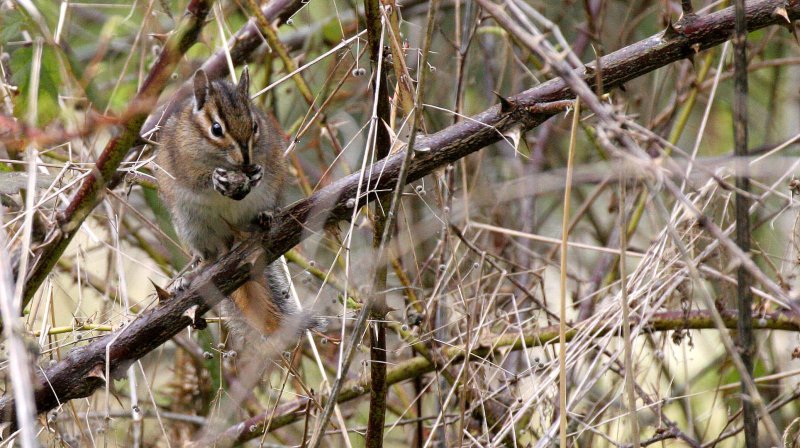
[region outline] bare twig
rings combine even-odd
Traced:
[[[620,307],[622,311],[622,323],[624,350],[624,378],[627,402],[627,409],[631,431],[630,438],[633,446],[637,448],[641,446],[635,394],[636,374],[633,361],[633,342],[631,334],[630,315],[630,306],[629,302],[626,264],[628,244],[627,239],[627,224],[626,191],[627,187],[625,177],[621,176],[619,184],[619,194],[620,198],[619,213],[620,228],[622,229],[619,233],[619,242],[620,252],[619,256],[620,294]]]
[[[559,300],[559,426],[560,446],[568,446],[567,429],[568,420],[567,379],[567,353],[566,342],[567,320],[567,263],[569,234],[570,208],[576,139],[578,129],[580,121],[580,97],[575,102],[567,160],[567,172],[565,180],[564,199],[561,230],[562,234],[560,248],[560,277]]]

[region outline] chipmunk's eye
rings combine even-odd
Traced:
[[[253,125],[253,134],[257,134],[258,132],[258,126],[257,122],[254,122]]]
[[[221,126],[218,122],[213,122],[211,128],[211,133],[216,137],[222,137],[223,133],[223,130]]]

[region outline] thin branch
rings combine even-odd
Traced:
[[[737,305],[739,314],[738,343],[743,364],[749,378],[742,378],[742,396],[743,422],[746,447],[751,448],[758,446],[758,412],[747,392],[747,385],[753,374],[754,341],[752,325],[752,294],[750,288],[752,282],[750,274],[744,265],[737,267]],[[748,157],[748,139],[747,108],[748,88],[747,59],[747,36],[744,0],[735,0],[734,72],[734,99],[733,106],[734,156],[741,157]],[[750,186],[747,170],[748,164],[744,164],[744,172],[738,172],[735,179],[737,189],[735,195],[736,229],[736,243],[743,252],[749,255],[751,235],[749,210],[752,203],[749,196]]]
[[[637,413],[635,388],[636,380],[636,372],[633,362],[633,339],[631,335],[630,314],[630,307],[628,291],[626,261],[628,247],[627,232],[627,223],[626,192],[627,186],[623,175],[619,182],[619,194],[620,198],[619,213],[620,228],[619,237],[619,246],[620,250],[619,259],[620,291],[620,307],[622,311],[622,321],[624,352],[624,378],[627,402],[627,410],[629,414],[630,434],[632,445],[636,448],[641,448],[640,431]]]
[[[370,395],[368,421],[365,437],[365,446],[369,448],[378,448],[383,446],[383,439],[388,385],[386,381],[387,362],[386,343],[386,325],[385,320],[387,311],[386,294],[388,269],[387,262],[379,258],[373,269],[371,291],[366,300],[374,302],[372,307],[366,307],[362,312],[369,311],[374,322],[369,330],[370,342]],[[363,156],[375,160],[387,157],[392,143],[388,128],[390,124],[390,104],[386,71],[390,66],[384,62],[383,44],[385,33],[384,18],[382,12],[382,6],[378,0],[364,0],[367,35],[373,86],[373,100],[376,104],[374,117],[375,125],[369,130],[374,133],[368,141],[373,142]],[[388,204],[386,194],[379,196],[373,206],[373,248],[380,250],[383,243],[382,237],[385,233],[391,235],[394,221],[386,214]],[[316,447],[322,439],[316,435],[328,424],[323,420],[319,420],[311,446]],[[344,364],[336,380],[339,381],[347,376]],[[354,336],[360,335],[360,329],[354,329]]]
[[[575,100],[567,160],[567,171],[565,181],[562,217],[560,253],[559,314],[558,320],[559,324],[559,434],[560,446],[568,447],[568,423],[567,352],[566,341],[567,319],[567,262],[569,233],[570,207],[574,166],[574,161],[577,131],[580,123],[580,98]]]

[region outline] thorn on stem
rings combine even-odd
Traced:
[[[105,382],[106,380],[104,369],[104,365],[101,363],[94,365],[94,367],[87,373],[86,378],[99,378]]]
[[[772,13],[774,17],[779,17],[783,18],[786,22],[786,24],[791,25],[792,23],[788,15],[788,13],[785,7],[786,6],[779,6],[774,9]]]
[[[662,40],[667,41],[675,39],[681,35],[680,29],[674,25],[670,17],[667,26],[662,35]]]
[[[192,320],[191,324],[193,328],[201,330],[207,328],[207,322],[202,318],[197,315],[198,305],[194,305],[188,309],[181,315],[188,317]]]
[[[773,17],[779,17],[784,19],[785,23],[781,23],[793,36],[796,42],[800,45],[800,41],[794,28],[793,22],[791,20],[786,9],[785,4],[775,8],[772,13]]]
[[[510,100],[504,97],[494,90],[493,92],[498,98],[500,102],[501,108],[501,113],[508,113],[512,112],[516,105]]]
[[[162,288],[158,285],[151,279],[148,279],[154,287],[159,303],[162,303],[170,299],[172,296],[168,291]]]

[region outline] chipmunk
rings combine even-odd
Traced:
[[[276,122],[252,104],[249,97],[249,72],[245,67],[237,86],[227,81],[210,81],[202,68],[193,77],[193,96],[187,99],[177,113],[168,119],[160,132],[160,148],[156,156],[158,181],[162,199],[170,211],[174,227],[196,257],[206,262],[228,251],[243,232],[257,225],[267,225],[280,200],[287,169],[282,150],[283,141]],[[234,305],[223,302],[222,312],[230,317],[229,327],[241,336],[249,336],[249,326],[264,335],[271,335],[290,320],[303,330],[322,326],[321,320],[303,315],[289,296],[289,283],[279,260],[272,263],[229,296]]]

